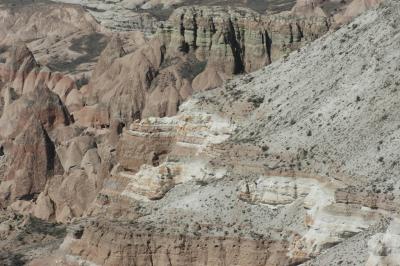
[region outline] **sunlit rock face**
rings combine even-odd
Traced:
[[[301,237],[292,242],[289,251],[291,257],[300,261],[319,254],[323,250],[339,243],[352,236],[365,230],[374,224],[378,222],[381,217],[380,212],[364,206],[360,203],[347,204],[339,203],[341,201],[335,197],[335,192],[344,186],[339,182],[333,182],[327,179],[311,177],[296,177],[275,176],[271,177],[263,177],[250,181],[243,181],[240,187],[239,198],[253,204],[264,204],[274,208],[282,208],[300,201],[306,211],[304,218],[304,224],[308,227],[306,231],[300,233]]]
[[[179,52],[188,53],[194,53],[197,59],[201,61],[207,61],[207,67],[193,82],[193,89],[202,90],[213,88],[221,85],[222,81],[235,74],[254,71],[276,60],[291,51],[299,48],[307,42],[314,40],[329,30],[330,21],[323,13],[309,16],[285,12],[274,15],[262,15],[249,9],[243,8],[217,7],[193,6],[195,7],[184,7],[177,9],[159,30],[157,35],[166,43],[168,53],[173,55]]]
[[[57,95],[63,103],[68,109],[73,111],[82,107],[83,103],[81,94],[78,90],[76,79],[71,76],[52,71],[48,68],[40,65],[35,58],[31,51],[24,42],[18,41],[12,41],[6,45],[5,51],[0,56],[3,60],[0,64],[0,83],[4,84],[4,89],[0,92],[0,97],[4,103],[1,112],[5,113],[4,116],[8,116],[16,111],[7,111],[8,105],[12,110],[11,103],[23,95],[31,95],[31,99],[33,94],[40,101],[47,97],[47,91],[42,98],[39,94],[43,93],[43,89],[45,88]],[[71,119],[69,117],[65,119]]]
[[[143,230],[138,230],[139,224],[100,222],[93,222],[84,227],[77,228],[70,232],[61,246],[61,250],[68,252],[66,256],[59,257],[55,260],[47,259],[47,263],[59,262],[70,265],[88,264],[93,265],[113,265],[123,263],[131,265],[169,265],[219,265],[223,264],[236,265],[280,265],[291,262],[284,253],[287,243],[264,240],[239,239],[234,237],[221,237],[165,234],[161,232],[150,234]],[[112,244],[113,239],[123,239],[117,246]]]
[[[219,154],[213,150],[214,146],[227,140],[232,133],[234,126],[224,119],[218,116],[197,112],[190,112],[170,118],[149,118],[131,124],[128,129],[124,130],[117,146],[116,157],[118,163],[111,173],[112,177],[108,180],[100,193],[116,200],[141,201],[148,201],[161,199],[171,189],[179,184],[192,181],[201,181],[206,182],[224,177],[227,170],[223,167],[214,166],[208,162]],[[183,108],[191,105],[186,103]]]
[[[300,198],[305,198],[305,202],[309,204],[309,208],[312,206],[318,196],[321,195],[321,201],[325,197],[325,199],[332,198],[328,190],[323,191],[318,180],[310,178],[293,178],[276,176],[278,177],[271,177],[261,178],[252,182],[244,182],[241,189],[241,196],[243,200],[247,200],[254,203],[273,205],[282,205],[289,204]]]

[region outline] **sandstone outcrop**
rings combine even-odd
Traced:
[[[71,122],[68,112],[61,102],[58,96],[45,87],[39,87],[33,92],[25,94],[7,106],[0,119],[0,123],[1,127],[0,134],[3,145],[3,151],[6,157],[8,167],[4,177],[5,182],[1,184],[2,189],[7,189],[1,200],[10,200],[40,193],[43,189],[48,179],[53,175],[61,172],[61,165],[55,152],[55,147],[48,134],[52,130],[58,127],[67,125]],[[12,184],[8,189],[4,188],[9,186],[10,182]]]
[[[186,68],[191,64],[184,59],[177,59],[176,64],[169,66],[161,66],[165,58],[165,47],[159,40],[155,39],[149,41],[148,43],[132,53],[124,55],[122,43],[117,39],[110,43],[101,56],[99,62],[96,67],[87,89],[83,94],[84,101],[89,105],[85,108],[94,110],[94,116],[105,117],[101,113],[96,116],[96,111],[100,106],[104,106],[107,113],[107,121],[117,120],[129,123],[139,118],[151,116],[170,116],[177,113],[179,104],[192,93],[190,75],[185,75]],[[81,117],[85,120],[94,120],[88,117],[84,119],[78,110],[77,122],[82,124]],[[105,119],[97,119],[102,121]]]
[[[241,239],[234,237],[223,237],[179,235],[166,235],[161,232],[151,234],[144,230],[137,230],[141,225],[131,225],[124,223],[112,223],[94,222],[93,223],[70,233],[62,245],[63,249],[68,251],[68,255],[61,260],[74,266],[80,263],[93,263],[103,265],[114,265],[118,264],[137,265],[249,265],[284,265],[290,262],[283,251],[288,243],[264,239],[260,240],[254,239]],[[118,245],[112,244],[116,240],[120,241]]]
[[[249,9],[241,8],[194,6],[176,9],[169,19],[158,31],[158,35],[166,44],[168,54],[174,54],[180,52],[188,53],[193,52],[198,60],[207,62],[206,70],[195,79],[193,83],[194,89],[199,90],[209,89],[221,85],[222,81],[235,74],[253,71],[271,63],[285,54],[302,46],[308,41],[314,40],[329,30],[330,21],[324,14],[304,15],[299,15],[295,12],[284,12],[274,15],[261,15]]]
[[[40,122],[44,129],[49,130],[49,131],[59,126],[68,125],[71,123],[71,119],[67,109],[56,94],[52,92],[46,87],[42,85],[37,88],[33,91],[25,94],[7,106],[0,119],[1,128],[0,133],[1,138],[12,138],[14,137],[25,128],[26,124],[32,117],[36,119]]]
[[[6,148],[7,150],[9,160],[9,168],[5,176],[4,181],[13,182],[9,197],[1,200],[13,200],[17,198],[29,197],[31,195],[40,193],[43,190],[46,183],[51,176],[60,172],[60,164],[57,157],[55,155],[55,148],[42,125],[34,116],[31,119],[25,122],[25,126],[15,138],[10,149]]]
[[[209,115],[193,113],[172,118],[164,118],[160,119],[150,118],[131,125],[129,130],[124,132],[117,149],[117,159],[123,171],[115,174],[127,179],[127,185],[121,194],[127,197],[138,198],[146,198],[152,200],[162,198],[171,188],[180,183],[196,180],[205,182],[210,179],[222,178],[225,170],[221,169],[214,175],[209,164],[209,151],[213,146],[226,140],[232,132],[233,126],[226,121]],[[190,155],[193,161],[192,163],[184,159]]]
[[[248,9],[242,8],[208,7],[197,6],[177,9],[166,22],[161,25],[153,40],[132,53],[127,54],[119,37],[113,37],[102,54],[94,70],[88,88],[79,93],[67,77],[60,80],[54,89],[64,101],[70,91],[75,92],[69,97],[67,106],[74,108],[74,117],[82,126],[108,126],[115,118],[128,123],[138,118],[153,116],[168,116],[176,114],[178,105],[183,101],[195,90],[204,90],[216,87],[233,75],[258,69],[263,66],[325,33],[329,28],[329,19],[325,16],[318,14],[311,16],[300,16],[292,12],[273,15],[261,15]],[[134,68],[127,62],[145,62]],[[128,75],[132,77],[135,84],[128,83]],[[112,92],[107,89],[113,87]],[[85,110],[79,108],[84,105]]]
[[[214,156],[219,156],[213,152],[214,147],[228,138],[233,129],[229,122],[215,116],[199,113],[192,113],[172,118],[149,118],[131,124],[129,129],[124,129],[116,147],[115,165],[110,174],[104,181],[102,188],[99,192],[98,196],[86,213],[90,215],[103,214],[109,217],[136,217],[136,213],[131,211],[137,204],[160,200],[172,189],[178,185],[190,182],[207,182],[224,177],[227,170],[223,167],[214,167],[210,162]]]
[[[318,255],[322,250],[341,242],[352,236],[365,230],[376,223],[382,218],[379,212],[369,209],[363,209],[364,204],[361,202],[350,202],[342,203],[334,194],[344,186],[344,184],[316,178],[308,177],[294,177],[275,176],[271,177],[262,177],[258,179],[242,183],[239,197],[244,200],[252,204],[267,204],[273,208],[277,208],[297,202],[301,201],[306,212],[304,218],[304,222],[307,227],[306,232],[300,232],[301,237],[295,240],[289,248],[289,256],[295,259],[302,260]],[[352,194],[356,197],[362,195]],[[349,212],[351,212],[351,216],[347,217]]]
[[[379,209],[391,212],[398,212],[398,208],[396,202],[397,200],[394,194],[389,191],[374,191],[373,188],[369,190],[358,189],[352,186],[337,190],[335,193],[335,198],[337,202],[348,204],[357,204],[373,209]]]

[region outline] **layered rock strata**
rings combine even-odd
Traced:
[[[379,222],[382,217],[380,211],[367,208],[362,202],[350,202],[342,203],[341,199],[336,197],[335,194],[339,190],[344,187],[343,183],[326,180],[318,178],[292,176],[294,177],[275,176],[271,177],[261,177],[255,180],[242,182],[239,197],[244,200],[252,204],[265,204],[271,206],[271,208],[281,208],[286,205],[301,201],[306,213],[303,220],[308,229],[303,232],[299,232],[300,237],[291,243],[289,250],[290,257],[302,260],[315,256],[325,249],[335,245],[367,229],[371,226]],[[354,193],[355,198],[362,195]]]
[[[221,237],[186,235],[167,235],[160,232],[159,233],[137,230],[140,225],[131,225],[124,223],[111,223],[95,222],[79,231],[78,235],[70,232],[61,247],[70,254],[61,259],[62,263],[74,265],[80,263],[102,265],[114,265],[118,264],[135,265],[231,265],[281,265],[289,263],[284,251],[288,243],[264,239],[260,240],[252,239],[242,239],[234,237]],[[114,245],[113,241],[118,241],[119,245]]]
[[[180,52],[195,54],[197,59],[201,61],[207,61],[207,69],[194,80],[193,87],[199,90],[220,86],[222,81],[234,74],[253,71],[267,65],[291,51],[299,48],[307,42],[314,40],[328,31],[330,26],[329,18],[322,13],[311,16],[302,15],[289,12],[284,12],[274,15],[261,15],[249,9],[241,8],[192,6],[179,8],[174,12],[166,23],[162,25],[158,32],[158,36],[166,43],[168,54]]]
[[[331,248],[350,241],[366,232],[383,217],[394,217],[399,194],[394,177],[399,173],[396,164],[396,97],[381,97],[396,94],[397,77],[389,76],[397,66],[396,41],[388,43],[386,36],[399,37],[396,28],[398,4],[391,4],[350,25],[256,74],[242,77],[212,91],[204,92],[182,105],[203,76],[196,78],[198,71],[186,71],[208,60],[204,76],[217,63],[224,67],[216,84],[199,85],[198,90],[214,87],[229,75],[242,72],[259,63],[245,54],[251,46],[259,47],[238,36],[248,36],[247,25],[240,18],[242,9],[227,15],[238,18],[215,23],[220,46],[190,32],[200,25],[207,31],[209,18],[194,24],[183,15],[178,46],[174,46],[174,37],[163,36],[164,40],[152,39],[133,52],[126,51],[122,39],[113,38],[103,53],[88,85],[79,88],[73,80],[44,71],[26,47],[17,45],[1,66],[2,114],[0,121],[0,191],[1,207],[47,220],[68,223],[77,218],[100,221],[86,224],[68,236],[56,255],[56,261],[70,265],[89,264],[174,264],[181,265],[196,264],[281,265],[296,264],[318,257]],[[377,235],[370,243],[371,263],[393,262],[397,257],[396,230],[388,230],[387,235]],[[224,54],[228,55],[222,63],[212,61]],[[262,45],[262,58],[269,54]],[[354,79],[362,84],[362,89],[354,85]],[[372,55],[371,61],[357,61]],[[174,116],[156,119],[150,116]],[[360,81],[373,75],[374,80]],[[214,52],[207,54],[207,44]],[[289,40],[295,36],[289,29]],[[243,63],[237,72],[237,62]],[[120,245],[111,244],[117,239]],[[340,48],[345,52],[335,53]]]

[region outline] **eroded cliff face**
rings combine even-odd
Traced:
[[[83,126],[106,126],[116,120],[128,124],[135,120],[152,116],[159,117],[176,115],[180,104],[195,91],[207,90],[219,86],[227,79],[234,75],[253,71],[271,63],[271,62],[317,38],[329,30],[330,22],[326,16],[298,16],[290,12],[267,16],[262,16],[255,12],[244,8],[239,9],[197,6],[177,9],[152,38],[130,53],[125,52],[125,45],[118,36],[114,36],[102,53],[89,82],[75,97],[81,94],[84,107],[73,114],[79,124]]]
[[[192,82],[195,90],[204,90],[216,87],[222,84],[222,81],[235,74],[251,72],[271,63],[286,54],[323,35],[329,30],[330,20],[324,13],[311,15],[303,14],[295,14],[295,12],[284,12],[274,15],[262,15],[249,9],[241,8],[192,6],[194,7],[183,7],[176,10],[158,32],[161,39],[165,42],[170,55],[178,52],[193,53],[199,61],[207,61],[207,68]]]
[[[285,265],[290,262],[284,251],[288,243],[265,239],[247,239],[231,236],[223,236],[219,237],[203,235],[182,235],[166,234],[162,232],[151,232],[137,229],[143,226],[139,224],[93,222],[89,225],[69,234],[62,245],[62,249],[70,254],[61,259],[62,263],[74,265],[78,263],[84,263],[100,265],[200,265]],[[116,240],[118,245],[113,244]],[[31,265],[36,265],[34,261]]]
[[[153,39],[133,53],[125,55],[118,53],[123,46],[107,47],[101,57],[101,59],[95,69],[90,82],[84,94],[84,100],[88,106],[104,106],[108,116],[106,120],[93,123],[85,123],[80,121],[86,121],[86,112],[79,111],[76,116],[79,123],[85,126],[90,126],[109,125],[111,121],[118,120],[127,123],[143,117],[154,116],[170,116],[176,114],[179,104],[189,96],[192,92],[190,75],[185,75],[186,68],[190,68],[191,65],[186,58],[179,59],[173,64],[169,66],[162,65],[165,59],[165,46],[157,39]],[[111,49],[116,49],[118,57],[110,57],[109,53]],[[101,69],[107,69],[103,72]]]
[[[344,203],[341,198],[334,195],[345,186],[342,182],[329,181],[323,178],[295,176],[290,177],[278,176],[260,177],[256,179],[244,181],[241,186],[241,192],[239,196],[241,199],[253,204],[266,204],[274,208],[278,208],[292,204],[297,201],[302,200],[303,207],[306,211],[304,218],[304,224],[308,227],[306,231],[299,233],[300,237],[292,242],[288,252],[291,257],[303,260],[316,256],[324,250],[341,242],[367,229],[371,226],[379,222],[383,217],[382,212],[385,209],[369,209],[365,203],[361,202],[352,202],[348,201]],[[363,196],[354,192],[353,197],[361,197]]]

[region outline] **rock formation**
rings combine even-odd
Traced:
[[[130,264],[145,265],[187,265],[191,264],[202,265],[281,265],[289,262],[283,251],[288,243],[265,239],[259,240],[245,240],[233,237],[191,236],[166,236],[162,232],[150,234],[146,231],[137,230],[141,225],[98,223],[94,222],[90,226],[75,234],[71,233],[62,244],[63,248],[69,251],[71,256],[66,257],[62,263],[94,263],[102,265]],[[125,239],[116,246],[111,243],[118,239]]]
[[[155,37],[131,53],[126,53],[119,37],[113,37],[101,55],[87,88],[83,92],[82,102],[86,104],[85,110],[76,110],[74,116],[79,124],[86,126],[105,126],[115,119],[128,124],[136,119],[152,116],[170,116],[176,114],[178,107],[193,91],[205,90],[219,86],[225,80],[233,75],[258,69],[286,53],[301,46],[326,32],[329,28],[328,18],[321,16],[298,18],[290,14],[269,16],[262,17],[256,13],[247,9],[234,10],[215,7],[192,7],[177,9],[165,24],[161,26]]]
[[[57,35],[66,36],[79,30],[88,31],[92,31],[99,27],[98,25],[93,17],[88,14],[83,8],[77,5],[62,6],[55,4],[49,4],[44,1],[36,4],[28,1],[26,4],[8,4],[7,1],[1,4],[3,11],[1,14],[1,19],[4,24],[0,32],[0,36],[4,39],[12,37],[26,42],[35,39],[54,37]]]
[[[288,259],[292,264],[310,260],[308,265],[324,265],[325,254],[336,247],[335,260],[376,263],[378,253],[381,260],[392,261],[396,258],[396,251],[384,252],[385,247],[395,247],[395,243],[379,234],[370,241],[371,255],[346,257],[346,243],[367,243],[375,225],[393,215],[398,196],[398,188],[389,186],[396,181],[390,177],[397,175],[397,169],[384,159],[376,158],[376,152],[360,152],[353,145],[369,147],[370,138],[359,139],[360,130],[378,119],[387,128],[383,131],[373,129],[368,133],[380,147],[378,152],[389,151],[394,145],[385,145],[396,131],[388,129],[395,126],[388,117],[380,120],[388,111],[393,115],[397,112],[394,101],[387,99],[384,112],[380,101],[370,101],[385,89],[389,94],[396,85],[384,82],[396,61],[392,53],[398,42],[383,37],[388,34],[397,38],[396,27],[389,28],[385,25],[395,25],[398,4],[392,3],[387,6],[362,16],[350,25],[329,36],[324,37],[305,49],[252,75],[231,81],[224,87],[197,95],[183,106],[178,116],[159,120],[150,118],[134,124],[123,134],[117,157],[121,163],[115,170],[113,180],[104,187],[102,204],[110,206],[117,201],[139,202],[141,206],[151,206],[150,213],[137,208],[137,221],[146,222],[155,239],[165,239],[156,233],[160,225],[157,219],[162,219],[163,229],[168,223],[170,239],[181,229],[202,234],[207,219],[218,221],[214,226],[228,231],[228,224],[248,237],[269,236],[274,239],[274,232],[281,232],[281,239],[289,239],[290,244],[286,248]],[[355,73],[351,71],[365,52],[376,48],[376,44],[369,44],[369,48],[352,50],[356,44],[366,44],[357,38],[349,38],[345,44],[341,40],[347,36],[356,36],[360,32],[386,29],[385,34],[377,36],[380,60]],[[70,242],[68,254],[86,254],[73,259],[97,262],[89,247],[87,236]],[[331,53],[339,47],[352,55],[346,62],[334,67],[327,58],[341,58],[341,54]],[[354,79],[363,79],[363,75],[372,74],[365,69],[374,72],[375,81],[359,90],[354,84]],[[314,72],[315,64],[308,64],[308,60],[321,60],[318,65],[332,66],[320,77],[325,83],[315,78]],[[215,137],[211,132],[224,132],[213,125],[230,125],[234,124],[226,137]],[[235,211],[251,213],[251,232],[246,229],[246,224]],[[210,127],[200,118],[219,111],[228,117],[215,119],[212,115]],[[207,165],[191,174],[179,175],[186,169],[194,169],[193,159],[198,167],[200,158]],[[354,96],[339,104],[336,98],[344,95],[333,90],[352,92]],[[212,174],[223,173],[206,179],[197,179],[195,173],[207,173],[208,168]],[[137,147],[141,150],[140,157],[122,156]],[[284,112],[278,107],[287,102],[297,110]],[[346,116],[346,123],[334,122],[336,117],[343,117],[345,113],[354,115]],[[334,115],[330,125],[317,118]],[[334,138],[324,137],[334,126],[337,132]],[[364,116],[361,110],[369,107],[375,115]],[[315,94],[311,110],[305,98]],[[147,252],[155,255],[154,262],[162,264],[159,253]],[[129,143],[143,143],[147,139],[153,139],[146,145],[133,145],[129,148]],[[202,138],[189,137],[188,132],[198,132]],[[215,140],[204,146],[208,133]],[[308,87],[300,81],[298,77],[307,78]],[[224,213],[223,218],[214,213],[215,209]],[[105,263],[115,256],[105,257],[100,263]],[[342,77],[339,84],[332,71]],[[328,110],[326,101],[336,103]],[[266,124],[260,125],[260,118],[265,117]],[[351,188],[353,184],[365,190]],[[229,209],[233,199],[235,209]],[[188,227],[176,225],[188,222]],[[296,106],[294,102],[298,103],[300,96],[302,104]],[[267,218],[269,228],[264,232]],[[98,199],[97,208],[103,208]],[[296,92],[296,97],[286,97]],[[137,235],[132,241],[141,240]],[[383,174],[387,179],[379,181]],[[105,248],[114,254],[113,248]],[[279,261],[286,265],[282,256]],[[375,169],[383,169],[378,174]],[[314,122],[309,122],[310,115]]]
[[[44,188],[48,179],[53,175],[61,172],[61,166],[55,151],[55,147],[49,136],[49,132],[57,127],[68,125],[70,121],[68,112],[61,102],[58,96],[51,92],[45,87],[39,87],[33,92],[25,94],[10,104],[5,110],[0,120],[1,127],[0,134],[3,145],[3,152],[6,157],[8,166],[4,176],[4,182],[1,183],[2,197],[3,203],[20,198],[28,197],[41,192]]]
[[[264,265],[394,264],[398,258],[397,228],[399,191],[398,177],[398,118],[397,90],[398,84],[399,4],[390,0],[334,32],[340,17],[331,17],[334,7],[345,5],[329,1],[298,1],[294,7],[262,13],[248,8],[250,1],[233,1],[231,6],[217,6],[204,0],[204,4],[161,9],[153,4],[184,5],[188,1],[111,1],[100,3],[96,0],[74,1],[87,6],[40,1],[36,3],[13,3],[7,0],[0,4],[0,36],[5,37],[0,46],[0,246],[0,264],[61,265]],[[144,32],[114,32],[138,27]],[[354,1],[347,9],[361,10]],[[127,6],[139,8],[133,12]]]
[[[238,9],[219,7],[211,7],[195,6],[193,7],[183,7],[174,11],[169,20],[161,28],[158,33],[160,37],[166,44],[169,54],[180,52],[188,53],[193,52],[199,61],[207,61],[207,67],[193,82],[193,89],[198,90],[203,90],[218,87],[223,81],[235,74],[253,71],[271,63],[285,54],[302,46],[308,41],[314,40],[329,30],[330,20],[323,14],[318,14],[311,16],[297,15],[290,12],[285,12],[274,15],[261,15],[256,12],[244,8]]]
[[[0,46],[11,46],[16,42],[21,42],[25,43],[36,59],[41,65],[45,65],[54,70],[71,73],[90,71],[102,49],[107,38],[102,32],[102,28],[94,18],[82,6],[74,5],[60,4],[44,0],[33,1],[27,0],[15,2],[6,0],[0,3],[0,7],[2,11],[0,15],[0,35],[1,39]]]

